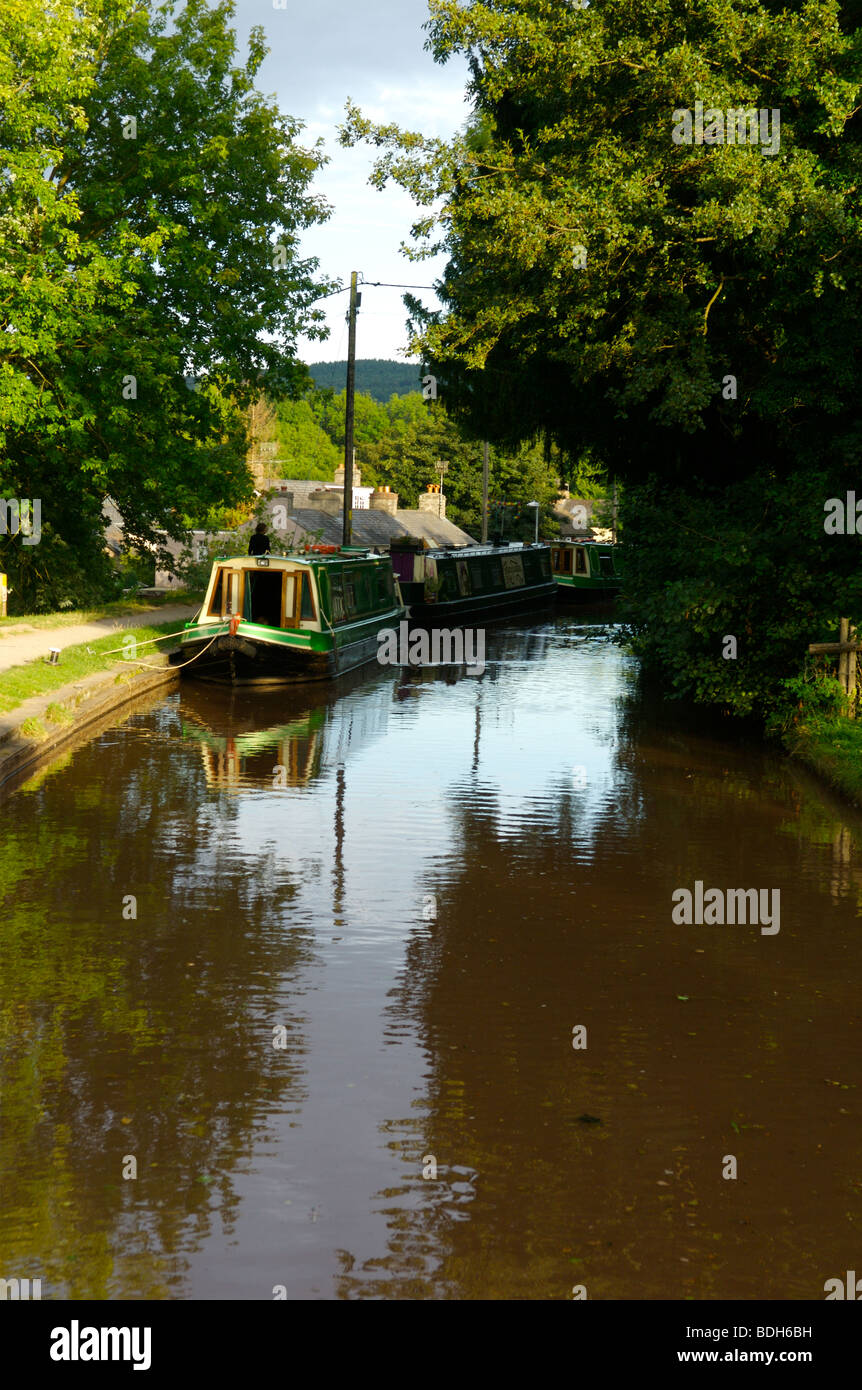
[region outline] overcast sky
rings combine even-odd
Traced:
[[[396,123],[427,135],[448,137],[466,121],[466,64],[459,58],[441,67],[424,49],[427,0],[288,0],[286,9],[275,8],[274,0],[236,0],[236,27],[243,54],[249,29],[256,24],[264,28],[270,53],[256,81],[260,91],[275,96],[281,110],[305,122],[304,140],[323,137],[329,160],[314,184],[334,208],[329,221],[305,234],[303,253],[319,257],[321,271],[348,283],[351,270],[361,271],[367,280],[430,285],[440,275],[445,258],[417,263],[406,260],[398,250],[418,212],[412,202],[394,185],[381,193],[367,185],[374,152],[365,146],[346,151],[337,144],[336,127],[343,121],[345,100],[350,97],[371,120]],[[399,289],[366,288],[358,321],[357,356],[404,359],[406,314]],[[347,356],[346,294],[324,301],[331,332],[326,342],[299,342],[299,354],[307,361],[338,360]],[[421,295],[430,306],[438,303],[432,292]]]

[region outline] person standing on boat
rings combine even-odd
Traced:
[[[256,527],[254,534],[251,536],[248,549],[248,554],[252,556],[258,556],[271,552],[271,544],[270,539],[267,533],[267,527],[265,523],[261,522]]]

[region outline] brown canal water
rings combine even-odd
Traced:
[[[485,676],[370,669],[340,689],[251,698],[192,683],[127,719],[30,780],[2,804],[2,1089],[0,1275],[43,1280],[42,1298],[146,1298],[326,1298],[571,1299],[577,1285],[592,1299],[824,1298],[824,1281],[862,1267],[860,818],[764,749],[691,732],[652,715],[634,697],[634,666],[601,628],[564,618],[489,631]],[[780,926],[675,924],[672,894],[703,887],[780,889]]]

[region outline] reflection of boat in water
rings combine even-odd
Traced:
[[[284,558],[266,555],[218,559],[214,562],[203,605],[193,621],[186,624],[180,638],[180,649],[169,658],[189,676],[240,685],[272,686],[331,679],[377,658],[379,630],[398,623],[404,612],[396,592],[390,557],[339,551],[332,554],[311,554]]]
[[[197,683],[183,686],[179,709],[183,738],[199,743],[207,784],[210,788],[238,790],[252,786],[306,786],[332,766],[342,762],[352,749],[385,732],[392,701],[390,681],[381,685],[368,678],[374,672],[356,671],[334,690],[320,690],[320,697],[309,707],[307,694],[255,689],[254,693]]]

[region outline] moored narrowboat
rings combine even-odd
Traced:
[[[388,557],[333,549],[334,553],[311,553],[281,557],[268,555],[215,559],[202,608],[182,632],[179,651],[172,654],[171,661],[192,677],[243,685],[270,685],[331,679],[377,658],[379,630],[395,625],[405,615]]]
[[[576,541],[567,539],[550,542],[552,572],[558,588],[558,598],[562,600],[596,603],[613,601],[622,585],[618,562],[618,547],[612,544],[593,541]]]
[[[550,550],[547,545],[526,545],[518,543],[445,549],[423,549],[420,541],[400,538],[391,542],[392,564],[410,621],[423,625],[450,622],[462,624],[479,615],[490,617],[544,605],[553,601],[556,585],[551,571]]]

